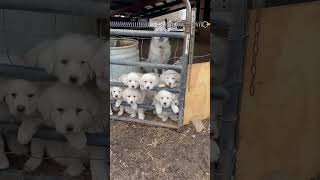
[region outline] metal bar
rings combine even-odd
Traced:
[[[0,3],[0,8],[5,9],[14,9],[19,10],[34,11],[52,13],[70,14],[77,15],[85,15],[97,17],[105,17],[109,16],[108,11],[109,13],[109,8],[108,3],[103,2],[101,1],[79,0],[67,0],[69,1],[61,0],[1,0]]]
[[[52,140],[66,141],[65,137],[62,135],[56,132],[56,130],[52,128],[45,127],[41,127],[38,131],[33,137],[45,139]],[[109,138],[103,133],[86,133],[87,137],[87,145],[102,146],[108,146],[110,142],[109,143]],[[5,128],[10,132],[15,132],[17,131],[19,126],[17,124],[10,122],[0,122],[0,126],[1,128]]]
[[[220,7],[214,7],[212,12],[216,12],[215,8],[220,9],[219,13],[213,13],[213,16],[218,19],[229,19],[230,21],[225,25],[227,34],[227,38],[223,38],[214,36],[213,41],[213,48],[215,48],[213,58],[216,63],[212,63],[215,71],[214,74],[213,89],[219,88],[223,96],[228,98],[214,98],[213,102],[220,105],[219,109],[213,109],[214,113],[219,113],[220,133],[219,141],[221,149],[223,150],[219,160],[219,169],[215,169],[214,180],[229,180],[234,178],[236,155],[236,138],[237,126],[239,119],[239,109],[242,84],[238,86],[231,85],[242,81],[243,73],[244,50],[245,40],[244,38],[238,38],[231,41],[227,39],[231,37],[238,37],[246,33],[247,9],[247,0],[240,1],[236,0],[230,0],[230,8],[223,11],[222,13]],[[213,30],[214,35],[217,35],[217,31]],[[217,49],[216,50],[217,45],[223,48]]]
[[[181,92],[180,89],[166,88],[155,87],[155,88],[150,91],[157,91],[164,90],[175,93],[179,93]],[[115,82],[111,81],[110,83],[110,87],[111,86],[126,87],[128,87],[122,83],[118,82]]]
[[[4,64],[0,64],[0,75],[3,76],[9,76],[15,78],[23,79],[33,81],[52,81],[56,80],[56,77],[49,75],[44,69],[31,67],[22,66],[16,65]]]
[[[131,36],[138,37],[136,36],[149,37],[161,37],[178,38],[184,38],[185,34],[182,32],[161,32],[153,31],[141,30],[137,30],[119,29],[110,29],[110,35],[123,36]]]
[[[122,121],[131,122],[139,123],[153,126],[158,126],[167,128],[178,129],[178,126],[177,125],[166,122],[159,122],[151,120],[146,120],[148,119],[142,120],[136,118],[126,117],[124,117],[110,116],[111,119],[114,120]]]
[[[150,67],[162,69],[167,69],[182,70],[183,68],[182,66],[178,65],[161,64],[148,63],[142,62],[130,62],[129,60],[125,61],[111,60],[110,59],[110,64],[119,65],[135,66],[144,67]]]

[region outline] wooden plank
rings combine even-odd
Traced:
[[[291,180],[297,180],[308,179],[316,175],[320,170],[320,145],[319,141],[320,133],[320,85],[319,81],[320,53],[319,47],[320,37],[320,21],[314,17],[320,17],[320,1],[307,3],[263,9],[261,13],[261,29],[259,43],[259,52],[257,60],[256,93],[253,97],[249,95],[249,89],[251,76],[250,69],[251,64],[254,20],[254,12],[250,12],[249,34],[247,54],[245,65],[245,72],[240,119],[240,139],[237,163],[236,179],[245,180],[274,179],[284,177]]]
[[[185,124],[189,124],[192,119],[203,120],[209,118],[210,116],[210,64],[209,62],[206,62],[202,63],[198,63],[190,65],[189,64],[188,70],[189,68],[189,74],[187,82],[185,100],[184,123]]]

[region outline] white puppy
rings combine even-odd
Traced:
[[[126,113],[130,114],[131,117],[136,117],[137,111],[138,113],[138,117],[139,119],[143,119],[145,118],[144,111],[142,108],[138,108],[137,105],[143,103],[145,96],[145,95],[143,92],[136,89],[128,88],[127,88],[123,90],[122,95],[123,100],[129,104],[131,106],[125,106],[124,109]]]
[[[40,98],[38,108],[46,122],[48,126],[52,126],[60,133],[64,135],[68,139],[71,146],[80,149],[86,146],[86,137],[83,130],[87,125],[93,122],[93,118],[98,112],[98,101],[96,97],[89,92],[86,88],[57,83],[53,86],[47,89]]]
[[[35,47],[28,51],[24,57],[28,65],[44,68],[49,74],[52,74],[58,78],[60,82],[68,84],[82,85],[88,81],[88,80],[96,78],[97,84],[99,87],[104,89],[106,87],[101,87],[104,81],[102,80],[105,76],[105,70],[107,67],[105,60],[105,44],[98,39],[93,37],[76,34],[68,34],[56,40],[51,40],[45,41],[39,44]]]
[[[179,107],[176,105],[177,101],[177,95],[168,91],[164,90],[161,90],[156,94],[154,98],[153,105],[155,105],[157,115],[162,113],[162,108],[168,108],[170,107],[174,113],[178,113],[179,111]]]
[[[159,76],[157,74],[153,73],[145,73],[147,74],[143,74],[140,78],[139,81],[140,89],[143,90],[151,90],[155,87],[158,86],[159,80]]]
[[[118,110],[118,114],[116,115],[120,116],[122,115],[124,110],[123,106],[120,105],[123,99],[122,98],[122,91],[123,91],[121,87],[117,87],[115,86],[110,88],[110,99],[112,100],[116,100],[115,106],[114,104],[111,109],[111,103],[110,106],[110,112],[112,112],[112,110]],[[109,114],[111,115],[114,113],[110,114],[112,113]]]
[[[153,37],[150,43],[150,45],[148,57],[148,62],[153,63],[163,64],[167,64],[171,56],[171,47],[170,43],[169,38],[165,37]],[[157,27],[154,31],[163,32],[163,31],[167,31],[166,29],[161,27]],[[153,70],[150,68],[146,68],[147,72],[151,72]],[[154,69],[156,73],[158,73],[158,69]]]
[[[160,118],[161,118],[162,121],[166,121],[170,118],[171,120],[176,121],[178,120],[178,114],[176,113],[171,112],[167,111],[165,111],[161,110],[163,111],[159,114],[156,115]],[[173,99],[172,105],[178,107],[179,103],[178,105],[178,101],[176,98],[174,101]]]
[[[172,88],[179,87],[180,79],[181,79],[181,75],[175,71],[173,70],[168,70],[164,71],[160,76],[160,79],[161,81],[159,85],[159,87],[164,87],[166,86]]]
[[[141,73],[131,72],[130,73],[121,75],[119,78],[119,81],[130,88],[134,88],[135,89],[139,87],[139,80],[142,75]]]

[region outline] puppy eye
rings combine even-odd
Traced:
[[[161,99],[164,99],[162,96]]]
[[[68,60],[66,59],[62,59],[61,62],[63,64],[67,64],[68,62]]]
[[[174,80],[174,78],[171,79]]]
[[[16,97],[16,93],[12,93],[11,96],[15,98]]]
[[[117,91],[112,91],[115,93]]]
[[[64,109],[62,108],[57,108],[57,111],[61,113],[65,112],[64,111]]]
[[[166,98],[169,99],[169,97]]]
[[[132,96],[135,98],[137,96]]]
[[[129,80],[129,82],[132,82],[132,80]]]
[[[79,113],[84,110],[81,108],[76,108],[76,113]]]
[[[145,81],[143,82],[147,83],[147,81]]]
[[[86,61],[82,61],[79,63],[84,64],[86,63]]]
[[[30,98],[34,97],[34,94],[28,94],[29,99]]]
[[[152,84],[154,82],[151,81],[150,83]]]
[[[128,96],[129,99],[131,96]]]
[[[117,92],[121,93],[121,91],[119,91]]]

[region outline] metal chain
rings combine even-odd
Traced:
[[[255,81],[257,69],[256,63],[259,49],[259,43],[260,25],[260,14],[261,16],[260,8],[257,8],[256,13],[254,28],[254,37],[253,41],[252,56],[251,72],[250,92],[250,96],[254,96],[255,92]]]

